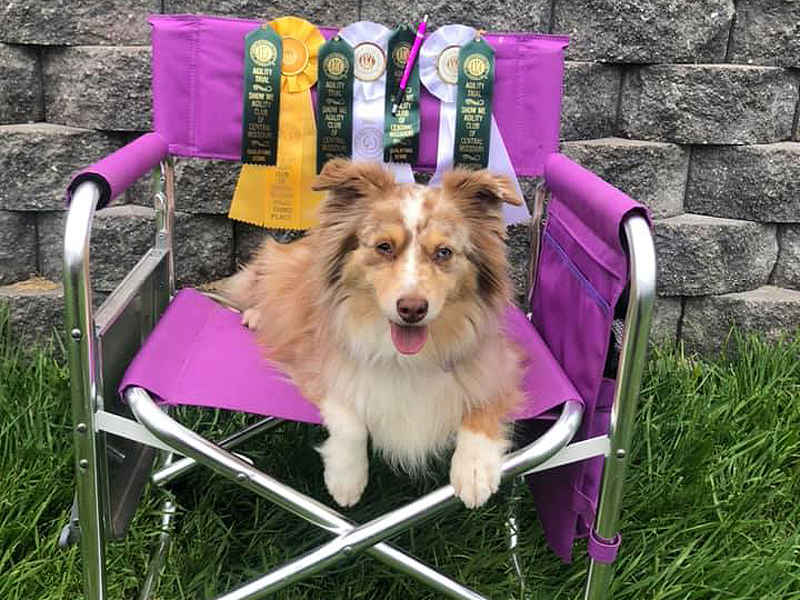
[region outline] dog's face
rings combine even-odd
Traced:
[[[332,301],[345,307],[349,324],[378,328],[382,325],[389,333],[395,350],[403,354],[416,354],[425,347],[430,329],[458,336],[458,328],[474,328],[481,310],[497,310],[508,297],[504,238],[505,232],[501,212],[501,202],[521,203],[509,181],[484,171],[455,170],[445,176],[442,187],[428,187],[412,184],[396,184],[392,175],[380,165],[351,163],[342,159],[327,163],[314,187],[329,192],[320,210],[319,237],[322,241],[321,258]]]

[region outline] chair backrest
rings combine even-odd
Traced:
[[[256,21],[226,18],[179,15],[175,16],[152,16],[152,73],[154,130],[166,139],[171,153],[180,156],[212,158],[234,161],[240,160],[244,50],[244,36],[261,24]],[[496,66],[494,96],[494,114],[518,176],[541,176],[546,155],[558,151],[564,49],[568,40],[563,37],[532,34],[488,34],[486,39],[496,52]],[[436,142],[438,138],[438,101],[423,88],[421,95],[421,122],[418,170],[433,170],[436,164]],[[337,33],[335,29],[320,27],[327,40]]]

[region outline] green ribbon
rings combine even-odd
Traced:
[[[385,94],[385,112],[383,142],[384,148],[384,161],[396,163],[416,163],[418,159],[419,147],[420,113],[419,103],[420,91],[418,60],[414,63],[402,96],[398,101],[398,111],[393,115],[391,110],[416,34],[407,24],[396,30],[389,39],[387,51],[387,72]]]
[[[352,130],[354,59],[353,48],[343,39],[337,35],[321,47],[318,54],[317,113],[317,172],[319,173],[326,162],[334,157],[350,157],[352,153]]]
[[[278,134],[278,124],[281,84],[282,44],[280,36],[266,24],[246,35],[245,41],[245,53],[242,134],[241,159],[243,163],[262,165],[275,165],[277,158]]]
[[[488,167],[491,131],[494,68],[494,50],[482,39],[476,39],[462,47],[459,52],[454,153],[454,166],[480,169]]]

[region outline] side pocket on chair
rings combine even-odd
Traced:
[[[613,314],[608,302],[578,268],[547,230],[543,234],[535,294],[531,303],[532,322],[582,397],[597,398],[599,385],[599,375],[603,372],[608,346],[608,331]]]

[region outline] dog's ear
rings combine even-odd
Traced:
[[[511,181],[506,177],[494,175],[487,170],[470,170],[458,168],[445,174],[442,182],[444,195],[450,198],[460,210],[469,226],[470,246],[466,253],[467,258],[475,267],[477,275],[476,282],[483,301],[501,307],[508,297],[509,283],[506,268],[505,247],[503,241],[506,237],[506,228],[503,221],[501,209],[503,203],[518,205],[522,203]]]
[[[443,188],[446,194],[452,197],[456,197],[464,201],[476,203],[483,209],[499,209],[502,204],[506,203],[517,206],[522,205],[522,200],[518,195],[511,180],[504,176],[495,175],[486,170],[472,170],[457,168],[445,174],[443,178]]]
[[[346,159],[336,158],[326,163],[312,185],[312,189],[316,191],[328,191],[327,199],[324,203],[328,209],[349,208],[360,199],[375,194],[386,194],[396,185],[394,175],[381,164],[373,163],[355,163]]]
[[[366,213],[365,204],[370,197],[382,196],[391,191],[395,185],[394,175],[381,165],[372,163],[354,163],[348,160],[336,158],[327,162],[313,184],[311,189],[328,192],[320,204],[318,211],[319,219],[318,238],[318,257],[322,264],[325,281],[329,289],[335,289],[341,278],[347,255],[358,247],[357,226],[362,216]]]

